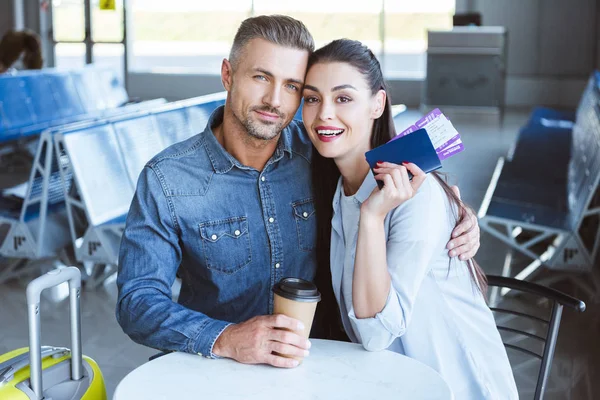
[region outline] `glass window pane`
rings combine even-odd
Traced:
[[[91,4],[92,10],[92,41],[117,42],[121,42],[123,39],[123,0],[116,0],[116,10],[104,10],[100,9],[100,0],[92,0]]]
[[[384,68],[385,75],[389,77],[399,76],[421,78],[425,76],[426,69],[427,29],[451,29],[455,6],[455,0],[430,0],[410,1],[384,0],[385,19]]]
[[[85,53],[86,51],[85,44],[81,43],[57,43],[55,46],[55,67],[63,69],[72,69],[84,67],[86,65],[85,58]]]
[[[347,38],[361,41],[377,54],[379,53],[381,48],[380,27],[380,15],[382,7],[382,0],[369,1],[324,0],[254,0],[255,14],[286,14],[302,21],[307,27],[313,36],[317,48],[321,47],[334,39]]]
[[[83,0],[52,0],[52,7],[53,31],[54,41],[83,41],[85,37],[85,31],[84,4]]]
[[[132,63],[130,70],[160,72],[186,72],[219,74],[222,59],[228,56],[232,41],[241,22],[250,15],[252,0],[203,1],[179,0],[132,0],[133,26],[128,32],[132,37],[131,59]]]
[[[92,52],[92,57],[94,65],[106,66],[110,67],[116,71],[121,81],[124,82],[124,46],[121,44],[94,44]]]

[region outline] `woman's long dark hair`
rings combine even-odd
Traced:
[[[316,247],[317,263],[317,269],[315,281],[322,295],[317,314],[318,322],[326,331],[324,336],[334,339],[344,339],[344,333],[341,323],[339,309],[335,299],[332,286],[330,264],[330,251],[331,223],[333,212],[332,203],[340,173],[333,159],[323,157],[314,149],[311,168],[314,198],[317,220],[317,243]],[[375,148],[388,142],[396,133],[391,110],[391,100],[385,83],[380,65],[374,54],[365,46],[356,40],[340,39],[332,42],[312,53],[308,62],[308,69],[319,63],[339,62],[349,64],[358,70],[365,78],[374,96],[379,90],[385,90],[387,95],[383,114],[374,121],[370,146]],[[468,208],[454,193],[446,182],[437,172],[431,173],[442,187],[452,205],[458,210]],[[487,278],[475,261],[470,272],[473,279],[483,294],[487,293]],[[458,222],[459,216],[455,215]]]

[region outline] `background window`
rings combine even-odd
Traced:
[[[220,0],[208,1],[186,0],[132,0],[133,26],[130,30],[132,37],[131,59],[132,63],[131,69],[138,71],[155,72],[180,72],[210,74],[219,74],[222,59],[228,56],[229,50],[239,24],[250,15],[252,2],[248,0]]]
[[[405,77],[414,78],[424,78],[426,69],[427,29],[451,29],[455,5],[455,0],[272,0],[130,0],[131,25],[127,30],[130,37],[130,69],[134,71],[208,74],[219,75],[222,58],[227,57],[237,28],[244,19],[252,15],[271,14],[286,14],[302,20],[311,32],[318,48],[332,40],[343,37],[359,40],[371,48],[381,61],[386,77],[391,78]],[[83,0],[53,0],[54,38],[58,41],[82,41],[84,36]],[[117,11],[100,11],[97,0],[92,0],[92,37],[93,41],[118,42],[123,38],[122,0],[117,1]],[[69,53],[62,58],[68,59],[73,51],[69,48]],[[104,57],[108,57],[114,52],[112,48]]]
[[[455,0],[421,0],[417,1],[399,0],[384,0],[384,72],[387,77],[404,77],[425,78],[426,69],[427,29],[452,29],[452,19],[455,9]]]

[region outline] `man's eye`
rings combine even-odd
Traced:
[[[287,85],[287,87],[291,90],[296,91],[300,90],[299,89],[296,85],[290,84]]]
[[[260,80],[266,81],[267,80],[265,76],[261,75],[257,75],[253,78]]]

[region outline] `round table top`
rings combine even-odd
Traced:
[[[311,339],[312,346],[309,355],[298,367],[291,369],[281,369],[266,365],[245,365],[229,359],[214,360],[186,353],[171,353],[144,364],[127,375],[119,384],[114,395],[113,400],[146,399],[268,399],[277,397],[288,400],[325,399],[365,399],[369,398],[394,399],[454,399],[449,386],[437,372],[418,361],[390,351],[372,352],[365,351],[361,345],[334,341]]]

